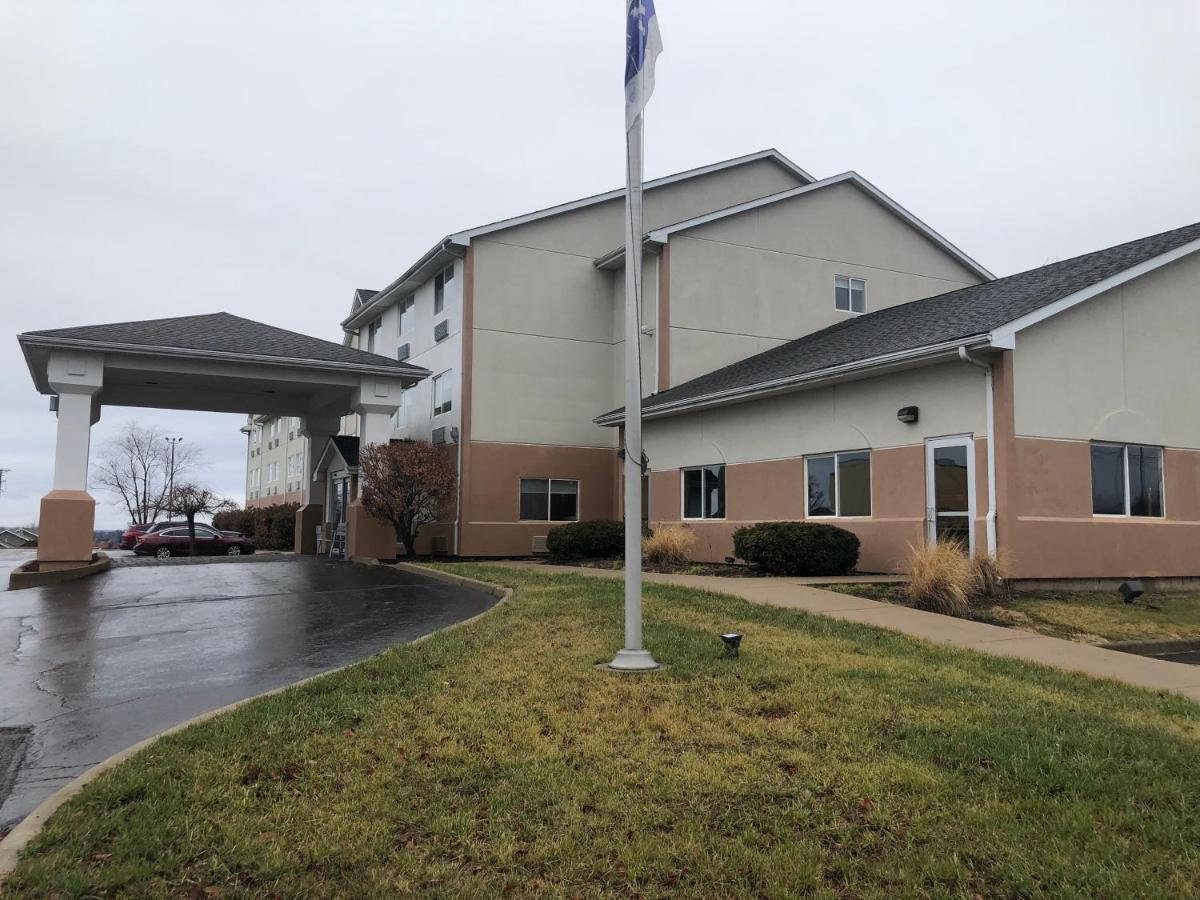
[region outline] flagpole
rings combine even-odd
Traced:
[[[642,204],[643,118],[639,113],[626,133],[627,185],[625,204],[625,392],[624,459],[625,572],[624,589],[625,645],[611,661],[610,668],[626,671],[654,670],[660,666],[643,646],[642,635],[642,437],[641,430],[640,311],[642,307]]]

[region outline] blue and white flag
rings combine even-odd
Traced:
[[[626,125],[628,131],[643,110],[654,90],[654,71],[656,59],[662,50],[662,42],[653,0],[629,0],[627,22],[627,48],[625,73]]]

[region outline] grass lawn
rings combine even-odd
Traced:
[[[1041,591],[1036,593],[1014,592],[1009,599],[988,601],[972,612],[972,617],[997,624],[1013,626],[1055,637],[1095,644],[1122,641],[1200,639],[1200,594],[1170,593],[1147,595],[1132,605],[1124,603],[1115,591]],[[828,587],[833,590],[874,599],[906,603],[901,586],[883,584],[845,584]],[[1155,608],[1147,608],[1144,602],[1147,598]]]
[[[921,644],[895,634],[680,588],[647,585],[647,642],[669,669],[652,675],[619,676],[594,669],[620,645],[621,583],[463,564],[447,568],[515,586],[514,599],[481,621],[248,706],[168,738],[102,778],[55,815],[7,887],[15,896],[352,897],[436,896],[699,897],[738,896],[1198,896],[1200,889],[1200,705],[1004,659]],[[722,659],[717,633],[734,627],[746,634],[740,659]]]

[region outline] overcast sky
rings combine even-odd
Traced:
[[[381,288],[445,233],[615,187],[623,181],[623,0],[441,0],[437,2],[217,2],[0,0],[0,293],[6,333],[0,340],[0,468],[12,469],[0,506],[0,524],[32,523],[51,479],[55,419],[34,389],[13,335],[26,330],[224,310],[337,341],[354,287]],[[665,46],[647,119],[647,178],[774,146],[819,178],[854,168],[997,274],[1004,274],[1200,220],[1200,5],[1195,0],[943,2],[748,0],[656,0]],[[107,408],[93,435],[93,454],[123,420],[155,422],[204,450],[207,482],[242,501],[245,442],[236,416]],[[124,515],[99,494],[98,528],[123,525]]]

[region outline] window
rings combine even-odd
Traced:
[[[1107,515],[1145,517],[1164,517],[1163,490],[1163,464],[1161,448],[1133,445],[1092,444],[1091,449],[1093,511],[1094,515]]]
[[[436,275],[434,281],[434,314],[440,313],[444,310],[445,296],[445,286],[453,280],[454,274],[454,268],[451,266]]]
[[[398,329],[398,335],[402,337],[413,333],[414,309],[414,299],[411,295],[400,301],[399,306]]]
[[[376,352],[377,335],[381,327],[381,322],[377,320],[369,325],[367,339],[367,352],[372,353]]]
[[[682,470],[683,494],[683,519],[725,519],[725,465],[716,465]]]
[[[837,453],[806,459],[807,516],[811,518],[828,517],[869,517],[871,513],[871,475],[869,450]]]
[[[865,280],[839,275],[835,277],[835,306],[837,310],[858,314],[865,312]]]
[[[579,482],[575,480],[534,478],[524,478],[520,480],[519,519],[526,521],[575,521],[578,517],[578,504]]]
[[[433,415],[438,415],[450,412],[452,408],[452,401],[450,377],[451,373],[448,371],[437,376],[433,380]]]

